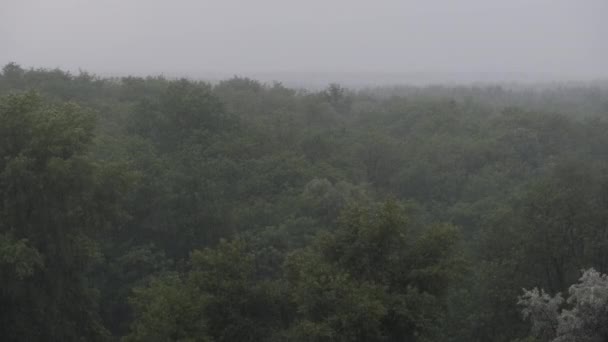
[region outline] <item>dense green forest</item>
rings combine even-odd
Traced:
[[[61,70],[27,69],[11,62],[0,73],[0,333],[3,341],[598,341],[608,340],[608,257],[608,84],[600,82],[583,84],[392,87],[352,90],[333,84],[320,91],[287,88],[280,83],[265,84],[239,76],[216,83],[158,77],[103,78],[84,72],[75,75]]]

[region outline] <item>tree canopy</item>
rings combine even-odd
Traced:
[[[277,82],[266,84],[240,76],[214,83],[161,77],[101,77],[84,72],[76,74],[60,70],[28,69],[11,62],[0,74],[0,335],[7,341],[306,341],[595,341],[606,337],[605,275],[608,271],[608,134],[608,85],[601,83],[537,87],[518,85],[399,87],[353,90],[334,84],[320,90],[291,89]]]

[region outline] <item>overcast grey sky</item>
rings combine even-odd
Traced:
[[[262,72],[497,72],[545,73],[589,78],[606,77],[608,73],[608,0],[285,0],[0,0],[0,64],[15,61],[26,67],[58,67],[74,70],[80,68],[99,73],[154,73],[199,75],[209,72],[236,74]]]

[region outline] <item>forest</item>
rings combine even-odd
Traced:
[[[608,82],[391,86],[352,89],[333,83],[320,90],[290,88],[278,82],[265,83],[239,76],[213,83],[159,76],[102,77],[86,72],[28,68],[9,62],[0,73],[0,331],[1,341],[306,341],[591,342],[608,340],[608,237]]]

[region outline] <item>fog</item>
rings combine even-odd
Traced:
[[[14,61],[26,67],[62,68],[75,71],[82,69],[104,75],[137,74],[160,74],[212,79],[236,74],[271,79],[328,80],[332,78],[354,82],[398,83],[405,80],[428,79],[435,81],[540,80],[582,80],[608,77],[608,1],[604,0],[462,0],[458,1],[420,0],[310,0],[306,1],[272,0],[245,1],[165,0],[2,0],[0,6],[0,64]]]

